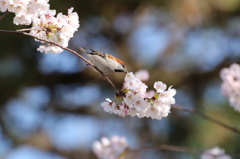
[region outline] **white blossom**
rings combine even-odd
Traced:
[[[92,146],[93,151],[96,155],[98,158],[103,159],[118,159],[121,154],[128,148],[128,144],[126,139],[127,138],[118,136],[114,136],[110,138],[102,137],[100,141],[95,141]]]
[[[0,0],[0,11],[2,12],[6,12],[8,8],[9,2],[8,4],[8,0]]]
[[[230,159],[232,158],[228,155],[226,155],[224,150],[218,147],[215,147],[209,150],[204,151],[204,153],[202,154],[200,159]]]
[[[104,111],[111,113],[115,110],[116,104],[117,103],[113,102],[108,98],[106,100],[108,101],[106,102],[101,103],[101,105],[104,109]]]
[[[64,47],[68,47],[68,42],[73,35],[76,30],[77,32],[77,30],[79,26],[78,16],[76,13],[72,13],[73,8],[70,8],[67,16],[60,13],[55,17],[55,11],[50,10],[46,13],[40,16],[40,18],[33,21],[33,24],[32,31],[29,33],[42,39],[44,39],[49,40],[58,44]],[[42,42],[43,44],[38,49],[38,51],[47,53],[51,52],[52,53],[59,53],[63,51],[60,47]]]
[[[125,80],[124,87],[122,91],[123,92],[125,92],[125,95],[117,95],[113,101],[112,101],[108,99],[108,102],[104,102],[101,104],[106,112],[117,114],[120,116],[125,117],[126,115],[130,115],[132,117],[136,116],[140,118],[147,117],[154,119],[160,120],[164,117],[167,117],[170,112],[171,104],[175,104],[175,99],[172,97],[176,94],[176,90],[171,87],[167,88],[166,84],[163,84],[165,83],[159,81],[154,83],[154,87],[157,91],[151,91],[147,92],[147,85],[144,83],[139,79],[131,72],[126,75]],[[114,102],[115,106],[111,108],[111,106]]]
[[[149,72],[146,70],[139,70],[141,71],[137,71],[135,74],[136,78],[140,79],[142,81],[147,81],[149,78]]]
[[[142,111],[145,112],[147,108],[148,109],[150,107],[150,103],[146,101],[142,98],[138,100],[134,103],[134,105],[137,111],[142,112]]]
[[[128,110],[128,114],[126,115],[130,115],[132,117],[137,116],[138,112],[135,107],[130,108]]]
[[[79,27],[79,21],[77,13],[73,12],[73,8],[70,8],[67,15],[63,15],[61,12],[56,15],[56,10],[50,10],[50,5],[48,4],[49,0],[0,0],[0,11],[3,12],[7,11],[12,12],[16,15],[13,20],[14,24],[19,25],[28,25],[32,24],[32,26],[29,30],[31,29],[30,34],[39,38],[42,39],[57,43],[63,47],[68,47],[68,41],[72,38],[74,33]],[[63,49],[53,44],[49,44],[45,42],[41,41],[42,45],[39,46],[38,51],[47,53],[51,52],[52,53],[59,53],[63,51]]]
[[[164,92],[167,87],[166,84],[162,83],[164,82],[159,81],[154,83],[154,87],[158,93],[160,93]]]
[[[221,90],[224,96],[228,97],[230,104],[236,111],[240,112],[240,76],[240,65],[233,63],[229,68],[225,68],[221,70],[220,75],[220,76],[223,81],[222,85],[221,86]]]
[[[153,97],[156,93],[154,90],[150,90],[145,93],[145,98],[149,98]]]
[[[25,25],[30,25],[32,21],[32,16],[24,14],[18,14],[20,15],[16,15],[14,18],[13,23],[17,25],[22,25],[20,24]]]
[[[134,103],[139,99],[138,96],[137,97],[134,93],[130,92],[131,93],[128,93],[124,99],[124,101],[130,108],[132,105],[132,103]]]
[[[48,0],[0,0],[0,11],[3,12],[7,11],[15,13],[14,24],[19,25],[30,25],[34,19],[38,18],[41,15],[45,14],[49,10],[50,5],[48,4]]]

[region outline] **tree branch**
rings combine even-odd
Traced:
[[[116,94],[119,94],[119,91],[113,83],[109,78],[109,77],[105,75],[95,66],[91,63],[92,62],[86,59],[81,55],[75,51],[68,48],[64,47],[60,45],[55,42],[52,42],[48,40],[40,38],[25,32],[17,31],[0,30],[0,32],[5,33],[20,34],[32,37],[40,41],[55,45],[74,54],[81,58],[84,61],[99,73],[103,79],[107,81],[114,90]]]
[[[158,149],[172,151],[181,152],[195,154],[201,154],[201,152],[199,152],[190,148],[177,146],[167,145],[163,144],[163,145],[156,146],[152,146],[142,147],[138,149],[134,150],[128,150],[127,153],[132,153],[139,152],[143,150],[147,150]]]
[[[208,116],[201,112],[197,110],[190,109],[184,108],[180,106],[175,104],[176,105],[171,105],[172,108],[178,110],[187,112],[196,114],[204,119],[214,123],[223,127],[224,128],[236,133],[240,135],[240,130],[232,126],[229,126],[229,125],[222,122],[218,120]]]
[[[161,144],[163,145],[155,146],[151,146],[143,147],[133,150],[129,150],[129,149],[124,152],[123,155],[128,155],[129,153],[133,153],[140,152],[144,150],[153,150],[155,149],[160,150],[164,150],[176,152],[188,153],[193,154],[201,155],[203,152],[204,151],[199,151],[186,147],[177,146],[169,145]],[[225,154],[230,156],[232,157],[239,158],[240,158],[240,155],[238,154]]]

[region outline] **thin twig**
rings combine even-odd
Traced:
[[[198,151],[191,148],[186,147],[182,147],[178,146],[168,145],[163,144],[161,145],[155,146],[151,146],[143,147],[133,150],[128,149],[128,150],[124,151],[126,152],[122,154],[124,155],[128,155],[129,153],[133,153],[140,152],[144,150],[153,150],[155,149],[164,150],[176,152],[188,153],[193,154],[201,155],[204,151]],[[240,158],[240,155],[238,154],[225,154],[235,158]],[[211,155],[210,153],[209,155]]]
[[[238,134],[240,134],[240,130],[232,126],[229,126],[229,125],[222,122],[218,120],[208,116],[201,112],[197,110],[190,109],[181,107],[182,106],[175,105],[170,106],[174,109],[187,112],[196,114],[207,120],[219,125]]]
[[[0,21],[5,17],[7,16],[9,12],[7,11],[1,16],[0,17]]]
[[[22,29],[18,29],[17,31],[23,32],[26,31],[30,31],[34,30],[39,31],[39,29],[26,28]]]
[[[89,65],[99,72],[99,73],[103,78],[104,79],[109,83],[114,90],[116,94],[119,92],[119,91],[113,83],[109,78],[109,77],[105,75],[95,66],[91,63],[92,62],[86,59],[78,53],[75,51],[68,48],[62,46],[55,42],[50,41],[45,39],[40,38],[25,32],[18,31],[14,31],[0,30],[0,32],[7,33],[11,33],[20,34],[32,37],[40,41],[55,45],[74,54],[81,58],[81,59],[87,63],[87,65]]]
[[[147,150],[158,149],[171,151],[180,152],[195,154],[201,154],[201,152],[199,152],[190,148],[177,146],[169,145],[168,145],[162,144],[164,145],[154,146],[142,147],[138,149],[134,150],[128,150],[127,153],[130,153],[139,152],[143,150]]]

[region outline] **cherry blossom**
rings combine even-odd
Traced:
[[[218,147],[215,147],[209,150],[204,151],[204,153],[202,154],[200,159],[230,159],[232,158],[228,155],[226,155],[224,150]]]
[[[13,21],[14,24],[19,25],[28,25],[32,24],[32,27],[27,30],[31,30],[30,34],[39,38],[42,39],[57,43],[63,47],[67,47],[69,41],[73,36],[74,32],[78,31],[79,25],[79,19],[77,13],[73,12],[73,8],[70,8],[67,15],[63,15],[61,12],[56,15],[56,10],[50,10],[50,5],[48,4],[49,0],[0,0],[0,11],[3,12],[7,11],[12,12],[15,14]],[[59,53],[63,51],[63,49],[55,45],[51,44],[41,41],[42,45],[39,46],[38,51],[47,53],[51,52],[52,53]],[[38,41],[40,40],[35,40]]]
[[[175,103],[175,99],[172,97],[176,94],[176,90],[171,87],[170,86],[167,90],[167,85],[160,81],[158,81],[154,83],[154,87],[157,91],[147,91],[148,86],[139,79],[131,72],[126,75],[125,79],[124,88],[121,90],[126,94],[122,95],[117,95],[114,100],[110,100],[110,102],[108,98],[107,102],[103,102],[101,105],[104,109],[106,112],[111,113],[118,114],[119,116],[126,117],[124,116],[129,115],[132,117],[136,116],[140,118],[146,117],[159,120],[163,118],[163,117],[167,117],[170,112],[171,107],[172,106],[170,105]]]
[[[93,151],[99,159],[120,159],[120,155],[128,148],[128,144],[126,139],[127,138],[118,136],[114,136],[110,138],[102,137],[100,141],[95,141],[92,146]]]
[[[239,93],[240,87],[240,65],[235,63],[228,68],[221,69],[220,76],[223,81],[222,85],[221,86],[221,90],[224,96],[228,97],[230,104],[236,111],[240,112],[240,91]]]

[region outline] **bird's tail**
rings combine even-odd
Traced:
[[[89,54],[89,52],[88,52],[84,49],[81,47],[79,47],[79,50],[84,53],[87,54]]]

